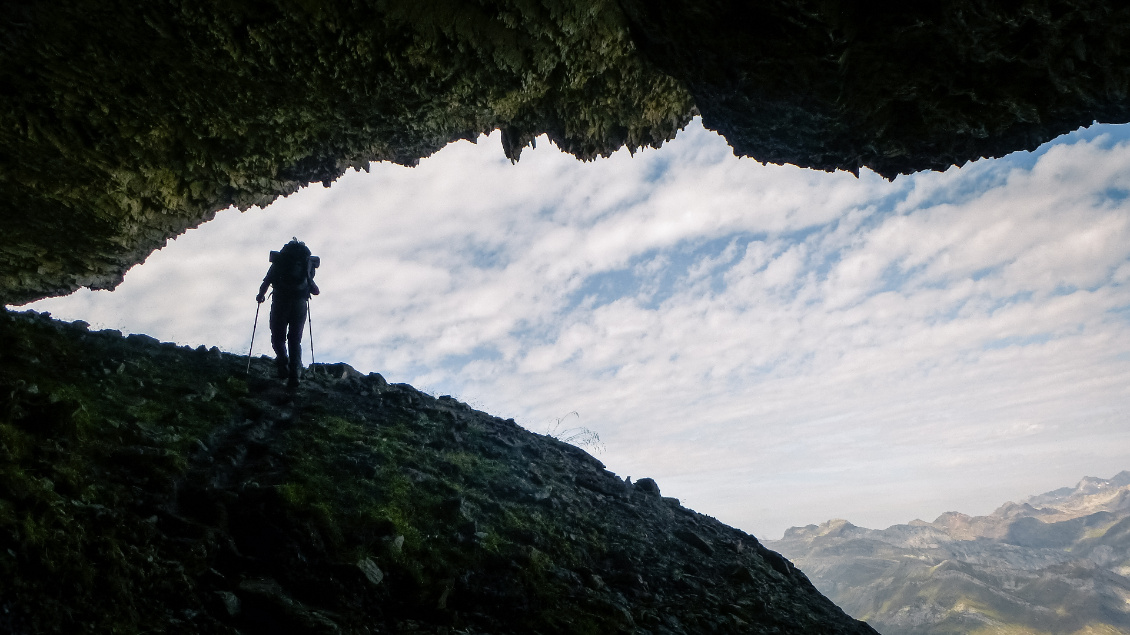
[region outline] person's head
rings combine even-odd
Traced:
[[[282,253],[290,254],[297,252],[301,253],[307,256],[311,253],[308,247],[302,242],[295,237],[294,236],[290,242],[283,246]]]

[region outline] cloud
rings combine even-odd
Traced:
[[[1130,389],[1130,209],[1123,184],[1130,178],[1130,132],[1115,126],[1080,132],[1036,152],[886,182],[873,174],[829,174],[734,159],[723,140],[695,124],[664,148],[582,164],[543,143],[514,167],[501,156],[498,138],[454,144],[413,169],[384,165],[297,193],[265,210],[220,212],[215,221],[185,235],[129,273],[120,289],[37,303],[59,316],[244,353],[267,253],[297,234],[323,258],[318,277],[323,293],[312,305],[318,359],[346,361],[361,369],[454,395],[539,431],[572,410],[606,442],[605,462],[618,473],[657,477],[666,494],[767,538],[788,527],[842,516],[872,527],[951,510],[983,514],[1003,501],[1072,483],[1086,472],[1105,477],[1127,467],[1126,406]]]

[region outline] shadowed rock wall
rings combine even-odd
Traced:
[[[722,133],[738,154],[773,163],[787,163],[824,170],[869,168],[888,178],[924,169],[943,170],[982,157],[998,157],[1017,150],[1032,150],[1045,141],[1095,121],[1121,123],[1130,120],[1130,6],[1101,0],[945,0],[930,2],[870,2],[847,0],[777,0],[757,3],[738,0],[621,0],[631,18],[633,36],[647,58],[689,87],[706,126]]]
[[[506,155],[516,160],[522,148],[541,132],[566,151],[586,160],[624,147],[656,146],[672,137],[693,115],[689,94],[636,56],[618,6],[610,0],[464,2],[460,0],[406,0],[330,3],[272,0],[179,1],[74,0],[9,7],[0,18],[0,195],[0,300],[9,304],[69,292],[81,286],[112,288],[126,269],[175,236],[230,206],[264,205],[313,181],[328,184],[350,167],[366,169],[372,160],[412,165],[452,141],[502,128]]]
[[[453,141],[501,128],[505,155],[513,159],[540,133],[582,160],[664,142],[700,110],[706,125],[723,133],[739,155],[826,170],[870,168],[887,177],[1030,148],[1082,125],[1130,120],[1130,8],[1101,0],[954,0],[904,4],[824,0],[477,0],[361,0],[333,3],[287,0],[193,1],[67,0],[9,6],[0,17],[0,244],[0,302],[19,303],[84,287],[113,288],[126,270],[173,237],[229,206],[264,205],[313,181],[328,184],[347,169],[383,160],[411,164]]]

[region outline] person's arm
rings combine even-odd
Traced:
[[[272,265],[262,283],[257,296],[256,299],[258,303],[264,303],[266,296],[266,292],[273,280],[274,265]]]
[[[313,279],[316,271],[316,265],[312,263],[308,266],[307,277],[309,289],[311,295],[320,295],[320,289]],[[313,262],[320,262],[320,258],[319,260]]]

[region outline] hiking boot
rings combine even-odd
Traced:
[[[289,375],[288,370],[288,360],[284,359],[276,359],[277,377],[280,379],[287,379]]]
[[[289,375],[287,386],[290,388],[295,388],[298,386],[300,378],[302,374],[302,368],[297,356],[291,356],[290,360]]]

